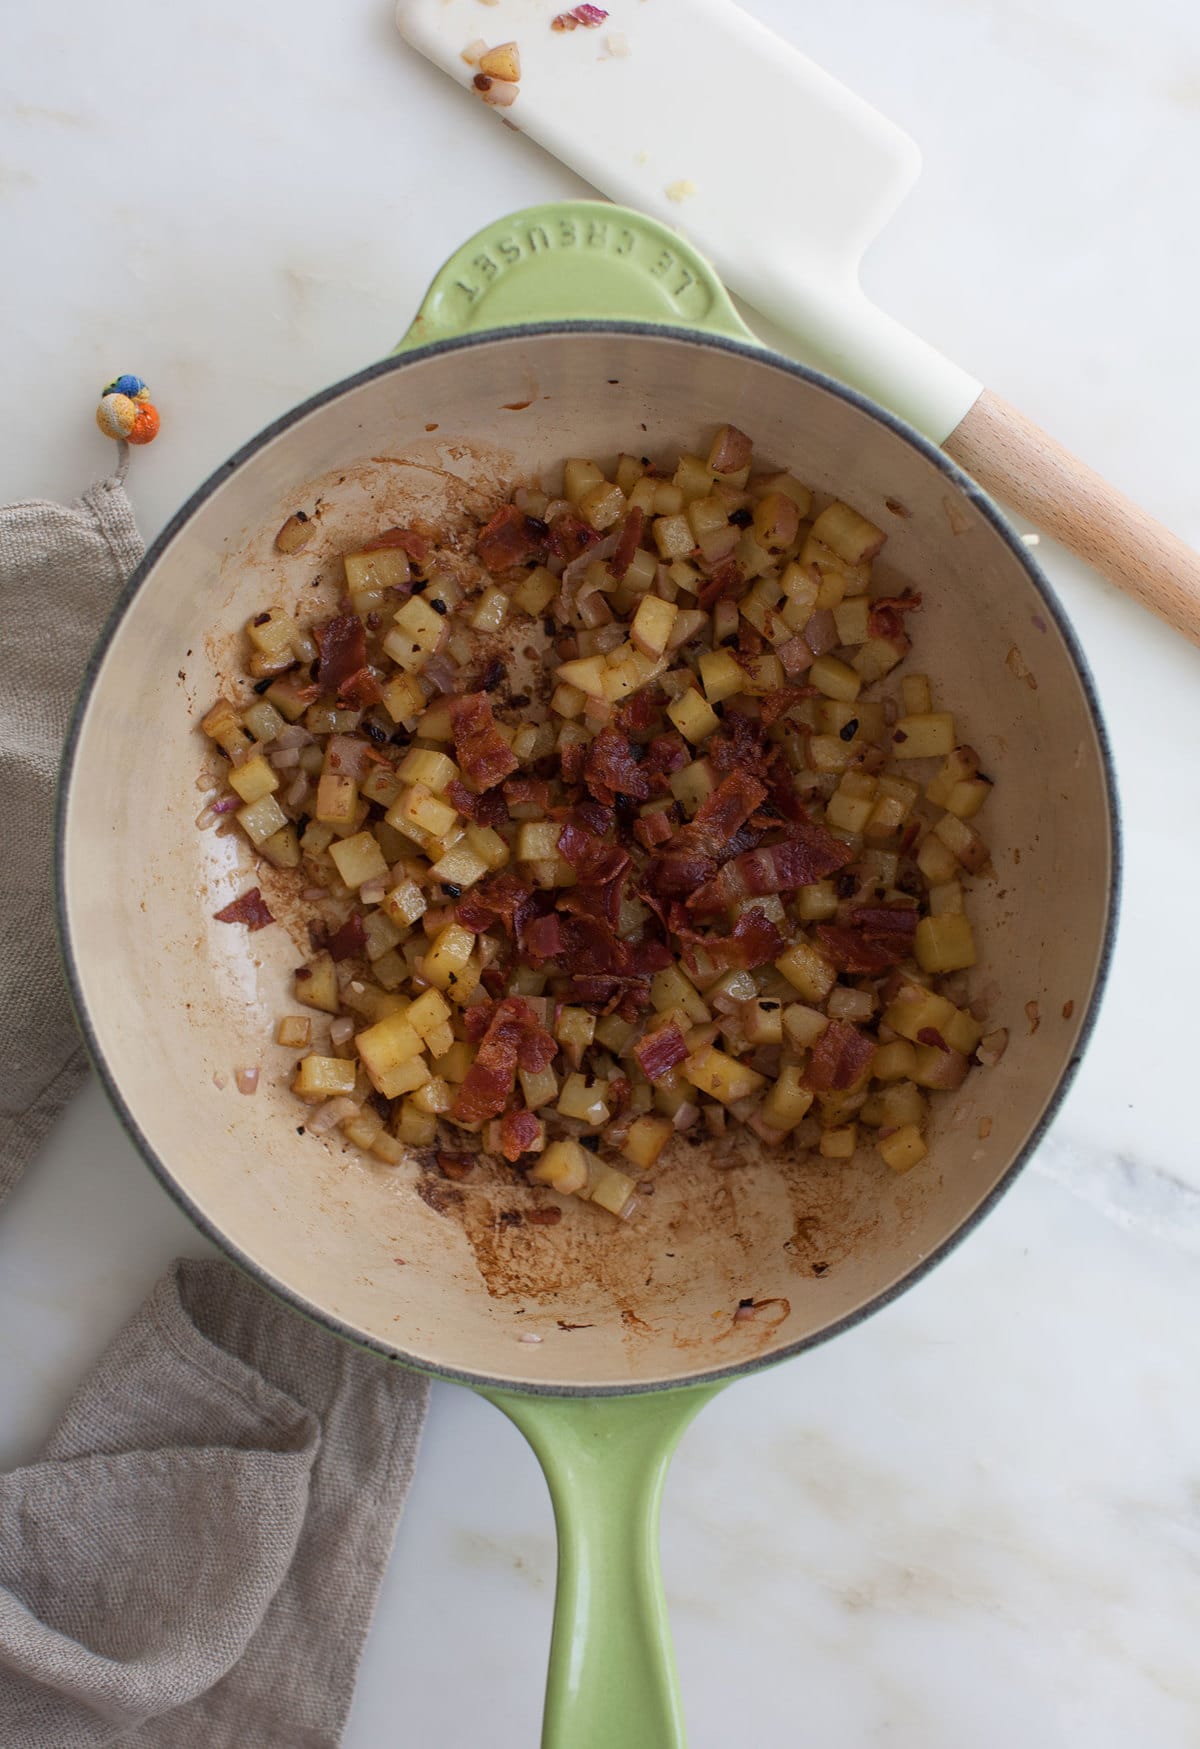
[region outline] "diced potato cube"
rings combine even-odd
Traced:
[[[473,951],[475,936],[458,923],[448,923],[438,933],[422,962],[423,974],[430,984],[444,991],[458,990],[467,977],[466,968]]]
[[[796,899],[796,911],[802,921],[828,921],[836,916],[839,902],[835,885],[831,880],[822,880],[799,890]]]
[[[503,839],[493,828],[472,824],[466,828],[466,841],[471,851],[481,860],[488,871],[496,871],[504,867],[510,859],[509,847]]]
[[[639,604],[630,628],[631,642],[641,653],[655,660],[663,655],[667,647],[678,612],[676,605],[647,594]]]
[[[557,1110],[562,1116],[578,1120],[592,1126],[602,1125],[609,1120],[610,1112],[607,1100],[607,1082],[598,1081],[590,1084],[582,1074],[572,1073],[567,1076],[562,1085],[557,1104]]]
[[[579,512],[582,518],[595,529],[603,532],[614,526],[626,512],[626,498],[620,487],[602,479],[586,491],[579,502]]]
[[[833,609],[839,644],[846,646],[865,644],[870,635],[869,626],[870,602],[862,596],[846,599]]]
[[[516,607],[533,617],[541,617],[558,592],[560,585],[559,580],[544,566],[539,565],[536,569],[528,573],[512,591],[511,600]]]
[[[943,1037],[953,1050],[968,1057],[973,1054],[983,1035],[984,1027],[967,1011],[959,1008],[943,1029]]]
[[[945,803],[946,810],[950,814],[964,820],[973,817],[986,801],[991,791],[991,781],[985,778],[977,777],[958,782],[953,787]]]
[[[457,1084],[464,1080],[475,1055],[474,1047],[463,1040],[455,1040],[444,1050],[433,1050],[433,1040],[438,1036],[432,1033],[426,1042],[432,1054],[439,1058],[438,1066],[439,1074],[445,1079]]]
[[[367,829],[330,845],[329,854],[346,886],[355,891],[366,882],[384,879],[388,873],[388,865],[373,834]]]
[[[228,699],[220,698],[202,720],[200,726],[203,732],[229,755],[231,759],[237,758],[252,745],[251,737],[244,726],[235,706]]]
[[[910,1077],[916,1060],[914,1047],[908,1039],[900,1038],[888,1042],[878,1047],[872,1065],[872,1074],[875,1079],[884,1082],[900,1081]]]
[[[394,722],[411,725],[424,708],[426,700],[425,690],[414,673],[395,675],[381,686],[383,704]]]
[[[923,839],[917,853],[917,866],[933,886],[942,885],[956,878],[960,868],[958,859],[950,848],[936,833],[931,831]]]
[[[356,1035],[355,1042],[359,1055],[369,1075],[376,1086],[398,1064],[407,1062],[420,1055],[423,1048],[421,1036],[408,1021],[407,1012],[396,1012],[379,1021],[373,1026]]]
[[[670,1121],[664,1118],[645,1115],[637,1118],[631,1126],[621,1146],[621,1152],[642,1172],[649,1171],[673,1135],[673,1127]]]
[[[799,940],[775,962],[776,967],[809,1003],[819,1003],[825,1001],[837,978],[836,969],[807,941]]]
[[[343,560],[347,589],[352,593],[375,591],[380,593],[407,583],[411,576],[411,566],[407,553],[401,547],[381,547],[371,551],[363,551],[345,555]]]
[[[412,879],[406,879],[389,892],[382,901],[382,908],[395,923],[401,927],[412,926],[427,910],[427,900],[420,887]]]
[[[431,1029],[425,1036],[426,1053],[435,1060],[443,1058],[450,1052],[456,1041],[451,1023],[448,1021]],[[439,1070],[444,1076],[445,1070],[439,1062]]]
[[[553,1067],[547,1066],[541,1070],[535,1071],[518,1070],[518,1075],[526,1107],[533,1112],[557,1100],[559,1091],[558,1081]]]
[[[561,1194],[577,1194],[587,1186],[590,1175],[590,1156],[577,1142],[568,1137],[550,1143],[527,1175],[531,1181],[546,1184]]]
[[[459,768],[453,759],[441,752],[425,748],[413,747],[405,755],[397,769],[397,776],[410,785],[421,785],[436,794],[442,794],[449,783],[460,776]]]
[[[604,698],[604,682],[606,663],[602,655],[568,660],[560,664],[556,671],[560,684],[568,686],[589,697]],[[560,715],[573,715],[579,712],[563,711],[555,704]]]
[[[852,665],[866,686],[888,674],[903,658],[904,651],[898,648],[888,639],[870,638],[856,650]]]
[[[434,1143],[437,1133],[437,1120],[435,1115],[421,1110],[410,1098],[405,1098],[394,1124],[395,1141],[410,1147],[428,1147]]]
[[[423,1038],[452,1018],[452,1011],[442,995],[435,989],[428,989],[421,993],[412,1003],[405,1016],[410,1027]]]
[[[556,860],[558,843],[563,827],[556,822],[542,820],[522,823],[518,828],[515,853],[518,861]]]
[[[953,714],[942,712],[930,712],[922,714],[901,717],[895,725],[893,732],[894,751],[897,757],[904,759],[942,756],[951,752],[955,746],[956,736]]]
[[[829,697],[850,702],[856,699],[861,688],[861,680],[858,674],[845,663],[830,655],[816,657],[808,671],[808,679]]]
[[[599,467],[592,460],[572,458],[565,461],[563,475],[563,494],[570,502],[578,507],[585,494],[604,481],[604,477]]]
[[[329,953],[319,952],[307,964],[297,969],[294,975],[294,992],[298,1001],[309,1007],[316,1008],[335,1015],[339,1012],[340,1005],[335,966]]]
[[[857,834],[863,832],[875,808],[875,780],[869,780],[870,788],[865,795],[854,793],[848,782],[857,774],[848,773],[826,806],[826,822],[831,829]]]
[[[456,810],[442,797],[433,795],[424,785],[416,784],[405,790],[385,816],[387,823],[395,829],[410,835],[413,827],[423,834],[436,838],[445,837],[458,822],[459,817]]]
[[[284,1016],[279,1021],[276,1034],[276,1042],[283,1047],[298,1048],[308,1045],[311,1039],[312,1023],[306,1016]]]
[[[914,956],[923,971],[939,974],[969,968],[977,962],[972,929],[968,919],[964,913],[946,913],[939,916],[927,916],[918,923],[914,943]]]
[[[752,1045],[778,1044],[783,1040],[783,1002],[759,998],[744,1003],[740,1009],[737,1017],[747,1042]]]
[[[676,1008],[682,1009],[692,1024],[703,1025],[711,1021],[711,1013],[696,989],[678,964],[658,970],[651,979],[651,1002],[657,1012],[664,1013]]]
[[[383,1118],[374,1108],[367,1106],[360,1111],[356,1117],[343,1121],[342,1126],[343,1132],[348,1140],[365,1151],[369,1151],[384,1128]]]
[[[698,744],[714,732],[719,726],[719,720],[711,706],[697,691],[689,690],[671,702],[667,708],[667,714],[673,724],[685,738],[694,744]]]
[[[619,1056],[624,1054],[638,1034],[638,1028],[632,1024],[623,1020],[616,1014],[605,1016],[597,1020],[595,1030],[595,1040],[614,1054]]]
[[[706,461],[701,457],[689,454],[681,457],[672,480],[680,490],[686,503],[690,504],[696,501],[707,501],[712,489],[714,476]],[[725,511],[721,507],[721,519],[725,521]]]
[[[354,1061],[312,1054],[302,1059],[298,1066],[296,1077],[292,1085],[293,1091],[303,1098],[313,1100],[353,1095],[356,1079],[356,1066]]]
[[[485,50],[480,56],[478,65],[482,73],[493,78],[509,82],[519,82],[521,75],[521,65],[518,45],[514,40]]]
[[[986,843],[974,829],[952,814],[946,814],[935,825],[934,834],[947,848],[958,862],[971,873],[979,873],[988,865],[989,853]]]
[[[393,625],[383,642],[384,652],[403,670],[410,672],[420,669],[437,648],[445,632],[445,621],[421,596],[411,596],[396,613]]]
[[[436,1116],[447,1114],[455,1102],[456,1092],[447,1081],[439,1076],[432,1076],[411,1094],[411,1102],[419,1110]]]
[[[758,500],[753,513],[753,525],[756,541],[766,549],[777,552],[794,542],[799,531],[800,509],[795,499],[786,493],[774,491],[765,494]]]
[[[294,620],[279,607],[273,607],[247,622],[246,631],[256,649],[270,657],[275,657],[286,654],[290,660],[292,641],[297,629]]]
[[[961,745],[952,749],[935,775],[926,785],[925,793],[928,800],[940,807],[944,807],[958,783],[974,778],[978,774],[979,762],[978,755],[971,746]]]
[[[498,631],[508,616],[510,605],[510,598],[502,589],[493,585],[484,590],[480,596],[471,616],[471,624],[474,629],[482,631]]]
[[[839,772],[847,769],[855,757],[852,745],[845,742],[838,735],[811,735],[808,744],[808,763],[815,772]]]
[[[857,1144],[857,1125],[853,1123],[842,1127],[823,1130],[819,1142],[819,1151],[822,1157],[833,1160],[847,1160],[853,1157]]]
[[[472,885],[488,872],[488,864],[463,840],[437,859],[431,867],[431,874],[442,883],[464,889]]]
[[[678,559],[685,559],[694,550],[695,542],[687,517],[681,514],[656,517],[652,525],[652,531],[656,547],[662,559],[668,562]]]
[[[875,557],[883,547],[886,537],[882,531],[844,503],[836,502],[830,505],[815,518],[812,525],[812,536],[823,543],[847,564],[856,565]]]
[[[262,845],[275,834],[287,827],[288,822],[274,794],[266,794],[255,801],[247,804],[237,810],[236,817],[253,844],[257,847]]]
[[[915,983],[906,983],[882,1015],[883,1022],[902,1037],[915,1042],[923,1029],[932,1028],[941,1032],[956,1012],[955,1005],[945,998]]]
[[[786,1040],[793,1050],[802,1051],[810,1047],[825,1031],[829,1023],[826,1015],[813,1008],[797,1002],[786,1006],[783,1012],[783,1029]]]
[[[289,824],[270,836],[257,848],[275,867],[291,869],[297,868],[301,861],[301,850],[295,827]]]
[[[675,516],[683,510],[684,500],[682,490],[673,483],[657,480],[654,484],[652,509],[656,516]]]
[[[705,695],[710,703],[715,704],[743,690],[746,685],[746,674],[733,654],[728,649],[704,652],[699,659],[699,672]]]
[[[801,1076],[802,1072],[798,1065],[784,1064],[777,1079],[767,1092],[760,1109],[761,1119],[772,1128],[786,1133],[795,1128],[806,1116],[813,1102],[814,1094],[802,1085]]]
[[[669,780],[670,791],[689,816],[694,815],[705,798],[717,787],[718,779],[713,767],[707,760],[699,759],[671,774]]]
[[[374,964],[393,951],[403,934],[382,909],[372,909],[364,916],[364,932],[367,959]]]
[[[860,1114],[864,1122],[875,1127],[895,1128],[907,1123],[922,1124],[927,1116],[927,1108],[925,1098],[920,1089],[912,1080],[906,1078],[886,1086],[880,1091],[870,1096],[862,1105]],[[917,1050],[912,1050],[913,1068],[917,1067]],[[894,1041],[903,1045],[908,1041]]]
[[[589,1200],[603,1207],[616,1216],[624,1218],[631,1212],[631,1203],[635,1188],[633,1180],[627,1175],[611,1167],[599,1166],[591,1185]]]
[[[591,1046],[595,1033],[596,1017],[586,1009],[566,1004],[561,1008],[555,1026],[555,1037],[564,1047],[568,1058],[578,1067],[586,1050]]]
[[[759,1093],[766,1084],[767,1078],[711,1045],[689,1056],[680,1066],[684,1078],[701,1091],[727,1105]]]
[[[917,1126],[909,1123],[881,1139],[877,1145],[881,1157],[889,1168],[898,1173],[906,1172],[919,1163],[928,1154],[927,1146]]]
[[[319,778],[314,812],[316,820],[334,825],[350,822],[354,819],[359,803],[358,785],[354,779],[339,773],[326,773]]]
[[[580,716],[584,709],[587,698],[602,696],[602,692],[590,695],[572,684],[562,682],[555,689],[550,700],[550,707],[556,714],[569,720]],[[601,684],[599,670],[597,670],[597,686]]]
[[[623,453],[618,456],[615,478],[616,482],[627,495],[636,482],[644,476],[645,468],[640,459],[630,454]]]
[[[233,768],[228,775],[230,785],[241,798],[244,803],[251,804],[279,789],[279,778],[263,754],[255,754],[241,765]]]
[[[430,1078],[430,1069],[422,1056],[414,1056],[393,1066],[376,1077],[371,1077],[377,1089],[384,1097],[395,1098],[414,1091]]]

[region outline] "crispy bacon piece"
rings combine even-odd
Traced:
[[[804,1083],[813,1091],[844,1091],[858,1084],[864,1077],[874,1057],[876,1047],[872,1041],[847,1022],[833,1020],[813,1044]]]
[[[627,873],[630,866],[629,854],[617,845],[611,845],[583,826],[569,820],[561,829],[558,844],[558,855],[571,864],[581,885],[603,885],[614,882]]]
[[[549,811],[551,794],[550,784],[543,780],[525,777],[517,777],[505,781],[503,788],[504,799],[508,809],[523,805],[532,805],[544,813]]]
[[[499,923],[515,941],[522,941],[527,924],[538,912],[539,896],[510,872],[503,872],[478,885],[458,902],[455,913],[456,921],[477,934]]]
[[[701,803],[692,821],[677,834],[675,841],[677,846],[699,850],[715,855],[725,849],[767,797],[767,789],[755,776],[743,771],[735,771],[727,776]]]
[[[646,750],[641,769],[653,789],[665,792],[669,787],[667,780],[672,773],[681,769],[690,762],[692,756],[681,735],[672,730],[653,737]]]
[[[503,1112],[514,1089],[518,1065],[528,1072],[537,1072],[548,1065],[558,1048],[555,1042],[541,1027],[528,1003],[522,997],[507,997],[496,1003],[474,1059],[460,1088],[451,1114],[465,1122],[479,1122]]]
[[[575,784],[582,781],[587,748],[584,742],[567,741],[560,744],[558,751],[562,778],[567,784]]]
[[[313,626],[313,634],[320,652],[315,672],[323,693],[339,694],[344,685],[366,668],[366,634],[364,624],[354,613],[338,614],[321,625]]]
[[[676,1023],[672,1021],[645,1035],[634,1047],[634,1054],[648,1081],[657,1082],[676,1065],[688,1056],[688,1048],[682,1032]]]
[[[400,548],[416,563],[421,564],[429,556],[431,542],[412,528],[396,526],[385,530],[363,545],[359,550],[366,552],[378,550]]]
[[[919,913],[916,907],[895,905],[864,905],[851,906],[847,912],[847,920],[850,925],[860,930],[869,939],[885,938],[894,935],[914,936],[919,919]]]
[[[457,760],[464,774],[479,792],[491,789],[517,769],[519,762],[495,725],[490,699],[487,694],[477,692],[458,696],[450,701],[450,714]]]
[[[947,1043],[939,1030],[931,1026],[919,1028],[915,1041],[926,1046],[930,1046],[944,1053],[949,1054],[951,1048]]]
[[[590,832],[603,838],[613,828],[615,820],[615,810],[592,799],[585,797],[565,812],[565,819],[585,827]]]
[[[879,597],[871,603],[868,618],[868,629],[871,637],[892,642],[903,642],[907,649],[908,639],[904,629],[902,616],[906,613],[919,610],[922,605],[922,596],[918,593],[906,591],[901,596]]]
[[[698,608],[709,613],[718,600],[727,597],[737,601],[745,592],[747,581],[743,569],[736,559],[729,558],[715,568],[711,576],[700,589],[697,599]]]
[[[380,702],[382,693],[377,680],[368,667],[364,666],[342,683],[338,690],[338,697],[354,709],[367,709],[371,706]]]
[[[684,907],[677,904],[672,907],[671,930],[684,942],[683,957],[690,970],[697,970],[696,948],[701,947],[713,964],[722,970],[742,969],[749,970],[774,961],[783,953],[786,943],[776,924],[759,907],[752,907],[739,916],[731,933],[725,936],[705,935],[693,930]]]
[[[705,749],[706,756],[718,771],[724,773],[740,770],[757,774],[763,772],[770,758],[763,744],[762,724],[735,710],[728,710],[723,720],[721,732],[710,737]]]
[[[523,1109],[505,1112],[501,1122],[501,1150],[510,1162],[515,1162],[521,1154],[534,1150],[541,1133],[541,1123],[533,1112]]]
[[[576,973],[568,980],[563,993],[565,1000],[572,1004],[599,1009],[602,1014],[617,1013],[632,1024],[651,1005],[649,978],[623,977],[612,974]]]
[[[508,809],[503,791],[494,789],[475,796],[457,778],[448,782],[444,794],[459,813],[481,825],[494,828],[505,824],[508,819]]]
[[[815,694],[818,690],[811,686],[794,687],[788,686],[771,691],[760,699],[761,722],[768,728],[807,698]]]
[[[855,975],[874,976],[882,973],[906,957],[911,947],[906,941],[896,953],[884,940],[870,939],[856,929],[824,923],[816,926],[815,932],[819,939],[825,956],[840,971]]]
[[[641,542],[644,522],[644,511],[635,505],[629,511],[623,524],[617,546],[608,562],[608,569],[613,578],[619,581],[623,579]]]
[[[601,541],[602,536],[573,512],[563,510],[550,525],[546,540],[546,548],[551,557],[568,563]]]
[[[668,812],[664,810],[658,810],[638,818],[633,827],[634,835],[643,848],[652,851],[660,847],[673,837],[674,831]]]
[[[547,540],[545,525],[529,517],[515,505],[508,504],[499,508],[476,537],[476,553],[490,573],[497,574],[512,569],[544,554]]]
[[[522,952],[534,963],[557,958],[564,952],[566,946],[561,919],[555,914],[551,914],[533,918],[525,927],[522,934]]]
[[[616,709],[615,720],[618,727],[630,734],[648,729],[654,723],[659,712],[661,699],[659,689],[648,684],[622,702]]]
[[[650,786],[646,775],[642,770],[629,740],[614,727],[606,726],[594,739],[587,750],[584,766],[584,781],[591,795],[601,803],[612,805],[619,793],[639,800],[650,799]]]
[[[328,950],[332,958],[336,961],[359,957],[364,953],[366,942],[363,917],[359,912],[353,912],[350,916],[328,940]]]
[[[224,923],[243,923],[253,932],[265,927],[276,920],[262,897],[260,888],[256,885],[213,915],[215,919]]]
[[[711,882],[717,871],[716,859],[709,854],[685,849],[680,851],[670,847],[652,859],[643,876],[643,897],[648,900],[651,894],[660,899],[680,899],[688,897]]]
[[[791,825],[788,837],[776,844],[749,851],[724,864],[717,875],[687,899],[688,908],[701,915],[712,915],[742,898],[789,891],[812,884],[848,864],[853,853],[823,827],[809,820],[798,820]]]

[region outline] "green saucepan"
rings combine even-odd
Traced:
[[[1021,542],[979,490],[929,442],[876,405],[758,345],[707,264],[671,231],[628,210],[579,201],[519,212],[472,238],[442,270],[395,354],[316,396],[257,436],[201,486],[157,540],[126,591],[93,659],[75,718],[62,784],[58,871],[62,934],[77,1009],[99,1072],[132,1138],[194,1223],[273,1293],[352,1342],[487,1394],[527,1435],[549,1478],[559,1532],[559,1579],[543,1742],[554,1749],[670,1749],[684,1738],[658,1570],[657,1513],[667,1460],[686,1423],[722,1384],[837,1333],[913,1282],[982,1216],[1033,1148],[1065,1089],[1091,1025],[1107,959],[1116,898],[1115,805],[1103,730],[1084,663],[1058,602]],[[996,873],[972,898],[992,1014],[1012,1040],[998,1068],[978,1071],[935,1112],[929,1159],[907,1176],[892,1176],[869,1149],[844,1166],[751,1147],[692,1148],[660,1175],[640,1219],[625,1225],[574,1203],[556,1228],[500,1221],[530,1193],[506,1168],[451,1186],[411,1161],[390,1171],[296,1129],[287,1054],[272,1044],[274,1017],[288,1008],[296,945],[286,926],[250,936],[214,923],[213,911],[244,886],[251,859],[235,837],[197,830],[200,715],[238,671],[241,627],[270,603],[325,610],[338,593],[336,557],[381,527],[418,516],[486,514],[512,485],[575,456],[691,449],[727,419],[751,432],[760,457],[850,501],[890,533],[880,574],[921,589],[920,661],[997,783],[986,819]],[[272,537],[295,509],[314,518],[313,544],[286,558]],[[263,1064],[255,1099],[231,1091],[234,1065]],[[735,1321],[741,1299],[761,1309]]]

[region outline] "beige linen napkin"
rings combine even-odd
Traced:
[[[37,1462],[0,1478],[0,1746],[15,1749],[329,1749],[341,1740],[363,1640],[414,1465],[429,1384],[343,1343],[284,1308],[225,1262],[177,1262],[79,1390]],[[142,553],[119,472],[70,508],[37,502],[0,509],[0,787],[7,822],[0,859],[0,1045],[6,1065],[0,1109],[0,1197],[13,1186],[85,1069],[59,972],[51,922],[52,797],[60,744],[87,653],[122,581]]]

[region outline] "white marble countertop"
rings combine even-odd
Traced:
[[[1200,983],[1195,906],[1200,656],[1044,543],[1040,551],[1078,626],[1108,714],[1124,796],[1128,862],[1125,910],[1107,1004],[1076,1086],[1036,1160],[978,1233],[918,1289],[831,1346],[725,1392],[685,1436],[667,1493],[663,1551],[694,1749],[887,1744],[892,1749],[1117,1749],[1131,1741],[1175,1749],[1200,1743],[1194,1628],[1200,1560],[1200,1323],[1195,1312],[1200,1200],[1192,988]],[[165,414],[164,436],[134,460],[130,491],[149,537],[196,482],[268,418],[389,348],[442,257],[481,223],[523,203],[581,192],[576,180],[413,58],[393,31],[387,0],[165,6],[158,0],[9,10],[0,31],[0,213],[6,314],[0,496],[73,496],[112,461],[90,422],[95,390],[118,369],[144,374]],[[910,4],[751,0],[755,11],[912,131],[926,150],[924,177],[867,264],[873,294],[1199,544],[1196,442],[1200,13],[1173,0],[1144,0],[1133,19],[1117,0],[915,0]],[[346,1749],[536,1743],[554,1561],[549,1504],[534,1461],[508,1423],[465,1391],[436,1386],[420,1467],[365,1658]],[[0,1218],[0,1464],[29,1458],[78,1378],[174,1252],[205,1249],[142,1166],[94,1086],[83,1094]]]

